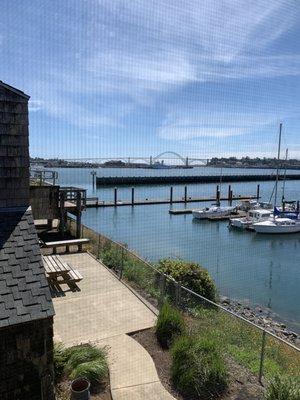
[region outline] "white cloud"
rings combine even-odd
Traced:
[[[158,134],[161,138],[171,140],[183,140],[197,138],[224,138],[234,136],[246,135],[254,130],[258,130],[272,124],[276,124],[278,119],[274,113],[257,112],[241,113],[243,112],[232,113],[222,110],[211,110],[207,108],[203,111],[195,109],[189,110],[176,109],[175,111],[169,113],[163,124],[158,130]]]

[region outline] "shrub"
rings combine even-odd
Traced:
[[[108,372],[108,368],[107,363],[105,358],[98,358],[94,360],[82,363],[76,366],[71,372],[69,376],[73,380],[80,377],[83,377],[89,380],[92,384],[95,383],[103,381],[103,379],[107,376]]]
[[[156,336],[161,346],[165,348],[169,348],[175,338],[181,335],[185,332],[185,322],[180,312],[167,303],[164,303],[161,309],[157,320],[155,330],[156,328]]]
[[[66,350],[63,344],[61,343],[55,343],[54,346],[53,358],[54,368],[54,378],[56,383],[60,380],[63,374],[64,369],[68,359],[68,355]]]
[[[67,356],[67,362],[65,366],[65,372],[69,375],[71,375],[73,370],[77,368],[79,365],[91,362],[96,360],[101,362],[104,360],[106,363],[106,354],[105,349],[99,348],[90,344],[84,344],[82,345],[74,346],[66,350]]]
[[[267,388],[265,396],[266,400],[300,400],[300,382],[299,378],[294,378],[281,376],[277,375],[270,383]]]
[[[111,245],[112,246],[108,246],[101,252],[100,257],[104,264],[109,268],[120,268],[124,263],[126,260],[127,256],[125,250],[123,253],[121,248]]]
[[[172,358],[171,375],[173,383],[178,390],[184,394],[205,399],[212,399],[224,392],[228,385],[228,375],[224,361],[214,341],[206,337],[182,336],[176,340],[171,350]]]
[[[217,291],[214,282],[210,276],[207,270],[203,268],[198,264],[190,262],[186,262],[182,260],[178,259],[164,259],[159,261],[158,270],[172,277],[176,281],[182,285],[190,289],[204,297],[215,302],[217,298]]]

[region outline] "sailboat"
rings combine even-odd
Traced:
[[[265,221],[254,223],[253,227],[256,233],[277,234],[296,233],[300,232],[300,222],[299,215],[296,215],[296,218],[289,218],[283,217],[285,212],[281,212],[276,206],[278,189],[279,175],[279,166],[281,145],[282,129],[282,123],[280,123],[279,136],[278,152],[277,163],[277,169],[275,189],[275,193],[274,210],[273,217]]]

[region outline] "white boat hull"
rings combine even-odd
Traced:
[[[259,233],[272,234],[281,234],[296,233],[300,232],[300,223],[299,225],[291,226],[269,226],[257,225],[256,227],[254,223],[253,227],[255,231],[255,232]]]
[[[193,217],[197,219],[205,219],[213,217],[218,217],[229,216],[234,210],[234,208],[227,208],[229,209],[225,209],[207,210],[193,210],[192,213]]]

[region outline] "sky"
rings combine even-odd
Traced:
[[[288,146],[290,157],[300,158],[300,23],[300,2],[296,0],[181,0],[1,0],[0,27],[0,79],[30,94],[30,152],[32,156],[70,158],[138,156],[154,156],[165,151],[173,151],[185,156],[204,158],[223,156],[276,157],[279,122],[283,123],[283,149]]]

